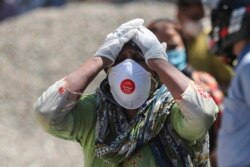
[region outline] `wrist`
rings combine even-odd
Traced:
[[[100,56],[96,56],[92,58],[94,59],[93,60],[100,68],[104,69],[111,66],[113,63],[113,61],[108,58]]]
[[[154,59],[149,59],[147,60],[147,64],[149,67],[151,69],[155,71],[157,71],[158,68],[164,67],[169,64],[167,61],[167,60],[159,58],[152,58]]]

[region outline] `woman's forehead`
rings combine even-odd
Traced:
[[[132,59],[137,62],[138,61],[145,61],[144,58],[144,57],[140,51],[139,51],[134,47],[130,45],[127,45],[125,44],[120,53],[119,53],[117,57],[114,65],[119,63],[125,60],[126,59]]]
[[[118,55],[119,56],[125,56],[127,54],[131,55],[132,53],[134,56],[138,56],[143,58],[144,56],[143,57],[142,52],[137,50],[137,48],[136,48],[131,45],[124,45],[124,46],[121,51]]]
[[[127,42],[124,46],[129,48],[133,48],[135,50],[140,54],[141,54],[143,58],[143,54],[141,49],[137,44],[132,41]]]

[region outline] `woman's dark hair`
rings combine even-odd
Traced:
[[[202,6],[203,5],[202,0],[178,0],[177,3],[177,5],[179,8],[184,7],[188,7],[196,5]]]
[[[151,22],[147,27],[150,31],[154,32],[158,31],[157,30],[156,26],[157,24],[162,22],[163,23],[167,23],[174,24],[176,23],[172,20],[168,18],[160,18],[158,19],[157,19]]]
[[[180,24],[176,21],[168,18],[160,18],[158,19],[157,19],[151,22],[147,27],[148,29],[154,33],[156,32],[158,28],[155,26],[160,23],[172,24],[177,32],[179,33],[183,41],[184,41],[183,35],[182,33]]]

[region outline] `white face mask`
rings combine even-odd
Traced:
[[[110,85],[110,89],[113,96],[118,103],[119,104],[123,107],[127,109],[135,109],[141,106],[148,98],[150,93],[151,85],[151,74],[145,70],[142,66],[138,64],[134,61],[130,59],[126,59],[126,60],[115,66],[111,68],[108,74],[108,80]]]
[[[184,32],[185,33],[189,36],[193,37],[197,37],[201,32],[203,28],[203,25],[201,21],[196,21],[188,20],[190,21],[185,21],[183,26]]]

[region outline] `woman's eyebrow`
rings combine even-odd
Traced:
[[[144,56],[143,58],[142,55],[138,53],[135,53],[135,58],[140,60],[144,60]]]

